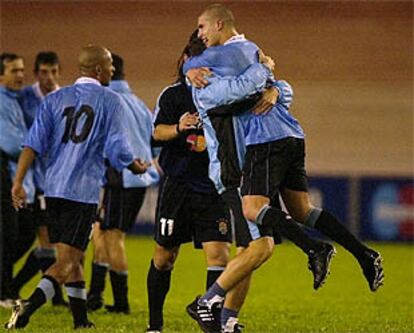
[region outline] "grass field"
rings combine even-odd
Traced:
[[[255,273],[250,293],[239,320],[245,325],[245,332],[369,332],[381,333],[392,332],[398,333],[414,332],[414,247],[408,244],[397,245],[391,244],[372,244],[384,255],[385,285],[376,293],[370,292],[357,264],[349,254],[337,246],[338,253],[332,263],[331,274],[323,288],[317,292],[313,291],[311,274],[307,269],[307,258],[292,245],[287,242],[277,248],[271,260]],[[146,276],[154,242],[150,238],[140,237],[132,237],[127,240],[130,268],[130,300],[132,311],[130,316],[109,314],[102,310],[90,315],[90,319],[96,324],[97,328],[94,332],[128,333],[145,331],[147,319]],[[165,306],[165,326],[164,333],[181,332],[199,332],[198,326],[185,314],[185,306],[198,294],[202,293],[205,282],[205,266],[202,252],[193,250],[191,245],[185,245],[182,249],[173,273],[172,284]],[[56,333],[72,331],[71,317],[67,310],[53,307],[48,304],[35,314],[25,332]],[[22,296],[26,298],[38,281],[37,277],[23,291]],[[6,322],[11,311],[0,309],[0,322]],[[89,284],[90,266],[90,248],[86,268],[87,281]],[[111,292],[108,287],[105,296],[107,303],[112,303]]]

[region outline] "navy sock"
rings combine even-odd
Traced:
[[[166,297],[170,287],[171,275],[171,270],[166,271],[162,271],[157,269],[152,261],[149,269],[147,277],[147,290],[148,296],[149,318],[149,327],[154,330],[161,330],[163,325],[163,308]]]
[[[208,306],[211,308],[212,305],[216,303],[221,303],[224,299],[226,292],[216,281],[208,290],[199,300],[199,304]]]
[[[227,326],[234,325],[235,321],[237,324],[238,315],[238,311],[230,309],[224,307],[221,311],[221,326],[223,329]]]
[[[84,324],[88,322],[86,302],[86,296],[85,281],[78,281],[76,282],[65,283],[65,286],[69,300],[70,309],[72,313],[74,324],[76,326]]]

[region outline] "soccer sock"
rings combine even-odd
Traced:
[[[72,313],[74,324],[75,326],[84,324],[88,322],[86,302],[86,295],[85,282],[83,281],[74,282],[66,283],[65,286],[69,300],[69,305]]]
[[[55,263],[56,259],[56,250],[53,248],[39,248],[37,249],[36,250],[36,256],[39,262],[39,266],[43,273],[44,272],[45,272],[51,265]]]
[[[170,287],[171,275],[171,270],[165,271],[158,270],[155,266],[152,259],[151,261],[150,268],[148,272],[147,279],[148,307],[149,305],[149,328],[159,330],[163,327],[163,308],[165,299]]]
[[[52,298],[55,294],[55,290],[54,286],[58,283],[52,276],[44,275],[37,287],[28,300],[29,304],[24,314],[28,318],[39,308],[48,300]]]
[[[224,307],[221,311],[221,326],[224,330],[225,328],[232,329],[233,329],[234,324],[237,323],[238,319],[238,311],[236,310],[229,309]],[[228,326],[230,327],[225,327]]]
[[[224,299],[226,292],[217,282],[214,282],[214,283],[207,291],[199,300],[199,305],[203,305],[207,306],[211,308],[213,304],[217,303],[221,303]]]
[[[322,210],[318,218],[315,222],[313,226],[322,233],[327,236],[341,245],[355,256],[359,260],[363,259],[365,252],[368,248],[363,244],[342,225],[335,216],[330,213],[326,211]],[[307,223],[311,226],[313,225]]]
[[[224,271],[225,267],[219,266],[209,266],[207,269],[206,289],[207,291],[211,286],[217,279],[221,274]]]
[[[127,283],[128,277],[128,271],[117,272],[110,269],[110,277],[111,283],[114,302],[114,307],[125,308],[129,308],[128,299],[128,287]]]
[[[282,236],[290,240],[304,252],[309,255],[313,251],[320,251],[323,247],[322,242],[313,239],[309,237],[300,225],[284,212],[282,210],[268,206],[264,206],[258,215],[256,222],[264,226],[269,226],[271,227]]]
[[[36,249],[31,251],[24,264],[17,274],[13,279],[11,287],[15,295],[13,295],[17,297],[22,287],[32,279],[38,272],[40,267],[38,259],[36,256]]]
[[[89,292],[88,294],[91,295],[101,295],[103,292],[105,288],[105,280],[109,265],[107,263],[93,262],[92,265],[92,273]]]

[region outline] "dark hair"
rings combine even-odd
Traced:
[[[185,77],[183,71],[182,72],[184,61],[185,56],[190,57],[200,55],[206,48],[206,47],[203,42],[199,37],[198,39],[198,29],[196,29],[190,36],[189,40],[185,47],[184,48],[180,57],[177,63],[177,82],[182,81],[180,82],[185,82]]]
[[[51,51],[46,51],[48,52],[39,52],[36,57],[34,67],[34,71],[36,74],[39,70],[41,64],[56,65],[56,64],[60,66],[60,62],[58,56],[55,52]]]
[[[112,63],[115,69],[114,73],[112,77],[112,80],[123,80],[125,76],[124,71],[124,62],[122,58],[118,55],[114,53],[110,53],[112,54],[113,63]]]
[[[5,67],[5,63],[7,62],[11,62],[18,59],[23,59],[22,57],[16,54],[12,53],[4,53],[0,54],[0,75],[3,75],[4,73]]]

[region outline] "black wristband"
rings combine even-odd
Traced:
[[[179,123],[177,123],[176,128],[176,130],[177,134],[181,134],[181,132],[179,128]]]

